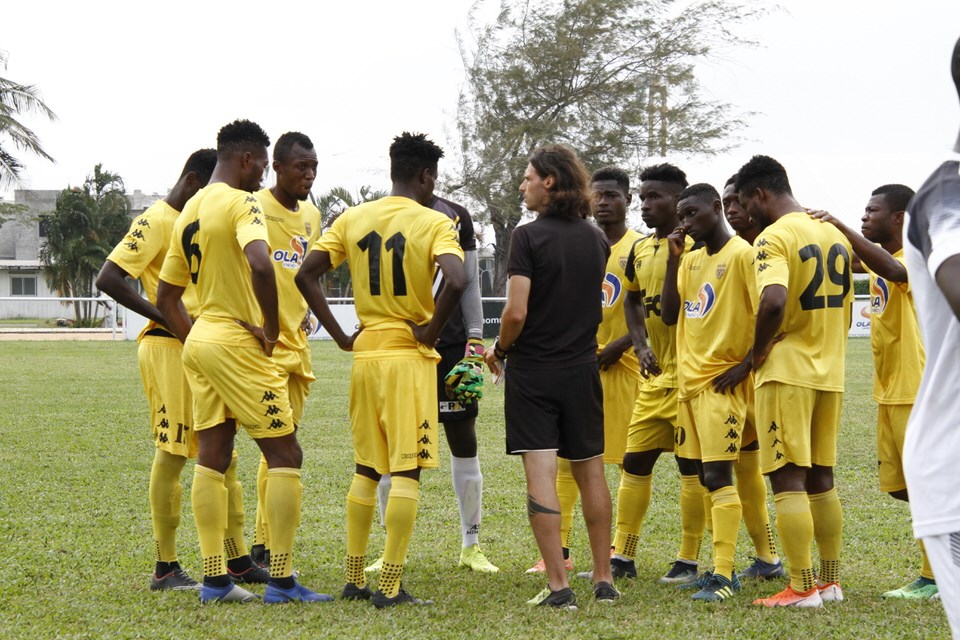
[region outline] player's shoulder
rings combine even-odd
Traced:
[[[471,217],[470,216],[468,209],[461,204],[440,196],[435,196],[434,204],[432,208],[447,214],[450,218],[457,217],[462,219]]]

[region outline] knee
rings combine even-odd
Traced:
[[[676,459],[679,471],[680,471],[681,475],[699,475],[699,466],[697,460],[682,458],[677,456]]]
[[[890,496],[898,500],[909,502],[908,492],[906,488],[901,490],[893,491],[889,492]]]
[[[808,494],[819,494],[829,491],[834,488],[833,468],[829,467],[818,466],[814,465],[807,473],[806,482],[806,490]]]
[[[625,454],[623,461],[623,470],[632,475],[645,476],[652,474],[654,465],[659,454],[659,450],[650,452],[630,453]]]
[[[713,492],[725,487],[733,485],[730,469],[707,467],[703,469],[702,483],[708,491]]]

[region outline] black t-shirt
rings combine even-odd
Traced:
[[[430,207],[445,214],[453,220],[457,227],[461,249],[466,252],[476,250],[476,239],[472,219],[467,209],[458,204],[440,197],[436,197]],[[438,346],[451,346],[465,343],[468,337],[464,321],[459,306],[451,315],[438,336]],[[443,281],[438,269],[437,276],[439,283],[436,287],[435,300],[443,287]]]
[[[587,363],[596,359],[596,331],[602,319],[602,286],[609,250],[608,242],[600,230],[585,220],[549,214],[516,229],[512,234],[507,273],[511,276],[527,276],[531,281],[526,321],[519,337],[509,351],[509,365],[525,368],[558,368]]]

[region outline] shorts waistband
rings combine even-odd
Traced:
[[[152,336],[159,337],[172,338],[176,339],[176,336],[164,329],[158,328],[154,328],[145,332],[143,336]]]

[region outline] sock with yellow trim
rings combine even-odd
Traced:
[[[347,534],[346,581],[362,588],[366,583],[364,570],[366,558],[366,552],[377,503],[377,494],[378,482],[359,474],[355,473],[347,495],[346,513],[347,523]]]
[[[706,522],[704,502],[705,489],[701,484],[698,475],[681,475],[680,505],[681,527],[682,532],[680,548],[677,555],[677,559],[697,564]]]
[[[574,508],[580,495],[579,488],[574,479],[569,460],[562,458],[558,458],[558,469],[556,486],[560,507],[560,534],[563,547],[569,549],[569,539],[574,513]]]
[[[265,516],[266,486],[268,467],[265,457],[261,454],[257,474],[256,482],[257,492],[257,505],[255,519],[255,525],[253,543],[254,546],[262,546],[269,549],[269,536]]]
[[[227,522],[227,504],[228,498],[224,475],[214,470],[197,464],[195,468],[191,498],[203,565],[203,573],[205,577],[226,577],[227,571],[224,556],[224,534]]]
[[[807,592],[815,586],[814,574],[811,556],[811,545],[814,535],[814,526],[807,492],[782,492],[775,495],[776,522],[784,552],[790,569],[791,587],[798,592]]]
[[[810,510],[813,522],[814,534],[820,557],[820,565],[819,580],[825,583],[840,582],[840,563],[842,540],[843,516],[842,509],[836,489],[834,488],[825,492],[809,495]]]
[[[242,486],[237,478],[237,454],[234,450],[230,464],[224,475],[224,482],[227,493],[227,524],[224,535],[224,546],[225,556],[230,566],[230,560],[237,558],[245,558],[248,554],[244,538],[244,517],[243,492]]]
[[[155,541],[156,562],[170,563],[178,561],[176,546],[176,534],[180,523],[182,499],[182,488],[180,476],[186,461],[185,457],[172,454],[158,448],[154,456],[149,483],[149,496],[153,529]]]
[[[635,559],[640,532],[643,520],[650,504],[652,488],[652,475],[641,476],[622,471],[620,484],[617,496],[617,509],[616,530],[614,540],[614,554],[624,559]]]
[[[734,558],[741,517],[741,505],[739,496],[735,487],[731,486],[725,486],[709,494],[712,503],[713,535],[713,551],[715,572],[729,579],[733,578]]]
[[[418,508],[419,494],[419,482],[411,478],[395,475],[392,479],[392,485],[385,514],[386,526],[386,535],[383,566],[380,576],[378,587],[388,598],[395,597],[399,592],[402,574]]]
[[[713,525],[712,512],[713,502],[709,492],[705,492],[704,497],[705,529],[706,532],[711,533],[713,532]]]
[[[270,579],[288,578],[292,576],[292,553],[296,534],[300,521],[302,494],[301,472],[299,468],[278,467],[269,469],[267,474],[265,514],[270,534]]]
[[[753,543],[756,557],[765,562],[775,564],[779,561],[774,542],[767,506],[767,493],[766,484],[760,470],[760,450],[741,451],[739,460],[734,466],[736,478],[736,486],[742,507],[742,516],[745,527]]]
[[[920,572],[920,576],[926,579],[935,581],[935,578],[923,541],[918,539],[918,543],[920,548],[922,563],[922,567]]]

